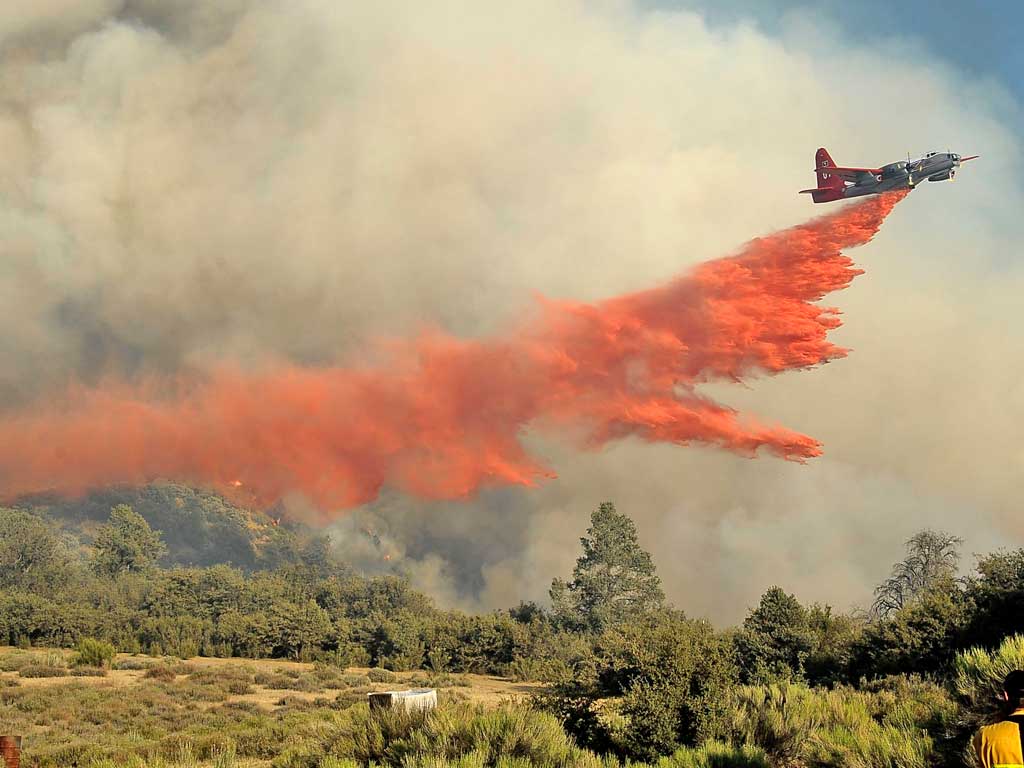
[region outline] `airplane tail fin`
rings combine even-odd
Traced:
[[[815,158],[817,185],[818,189],[841,189],[845,186],[842,179],[829,173],[828,169],[836,165],[827,150],[822,147],[817,150]]]
[[[843,198],[843,191],[846,185],[840,177],[830,173],[828,169],[836,165],[826,149],[822,147],[817,150],[815,157],[815,161],[817,185],[817,189],[801,190],[802,193],[811,193],[814,203],[835,201]]]

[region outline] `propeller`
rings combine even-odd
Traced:
[[[976,159],[981,156],[975,155],[974,156],[960,157],[956,158],[954,165],[955,167],[950,169],[949,174],[949,180],[954,182],[956,173],[956,169],[963,163],[970,160]]]

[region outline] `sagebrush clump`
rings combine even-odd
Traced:
[[[72,662],[77,666],[100,668],[106,668],[111,665],[115,656],[115,648],[111,643],[91,638],[81,638],[76,645],[76,653]]]

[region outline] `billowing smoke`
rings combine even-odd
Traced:
[[[803,225],[752,242],[734,257],[709,262],[663,286],[591,304],[545,301],[538,316],[501,338],[466,341],[435,331],[385,345],[378,363],[355,368],[286,368],[257,375],[220,371],[198,384],[176,383],[176,391],[161,398],[162,381],[141,386],[110,382],[98,388],[75,387],[58,403],[48,401],[0,420],[0,488],[5,496],[44,491],[73,492],[111,483],[142,483],[161,477],[210,486],[228,495],[270,505],[297,491],[325,510],[372,502],[386,484],[423,499],[462,499],[492,485],[530,485],[551,472],[525,450],[520,438],[527,427],[568,432],[597,447],[626,436],[681,445],[699,441],[751,456],[762,447],[784,458],[803,460],[821,453],[817,440],[783,428],[764,426],[696,392],[697,383],[810,367],[846,354],[825,337],[839,322],[836,311],[813,304],[829,292],[846,287],[858,273],[841,250],[868,242],[902,195],[894,193],[861,202]]]
[[[377,500],[340,516],[331,531],[346,557],[408,568],[416,583],[452,604],[488,608],[544,597],[552,577],[569,573],[591,508],[610,498],[633,517],[676,605],[718,620],[740,619],[767,583],[842,607],[869,594],[917,527],[943,527],[965,537],[969,552],[1019,544],[1024,392],[1014,351],[1024,347],[1019,315],[1022,152],[1019,106],[996,83],[954,70],[906,39],[833,27],[824,14],[793,13],[769,34],[754,24],[717,24],[697,0],[681,4],[634,0],[354,2],[325,0],[37,0],[0,3],[0,420],[86,412],[101,396],[148,417],[205,419],[219,382],[240,384],[252,404],[264,379],[288,390],[284,371],[322,386],[352,386],[356,373],[419,373],[420,344],[450,353],[534,335],[599,324],[584,313],[611,297],[643,290],[817,212],[797,191],[812,181],[813,150],[824,144],[841,164],[870,165],[933,149],[983,154],[982,165],[911,195],[871,248],[856,254],[870,274],[841,293],[847,320],[829,338],[856,355],[813,371],[761,378],[747,388],[719,376],[681,378],[671,395],[707,421],[721,407],[726,434],[760,437],[753,414],[824,443],[825,454],[809,462],[747,460],[731,450],[686,449],[646,441],[658,414],[630,409],[622,425],[581,401],[572,432],[550,402],[522,404],[531,427],[501,449],[536,471],[533,487],[493,485],[469,501],[428,501],[385,487]],[[133,466],[131,454],[154,443],[151,434],[125,434],[113,416],[81,435],[114,463],[85,465],[110,477],[178,473],[210,478],[246,502],[294,485],[341,488],[338,478],[306,478],[284,442],[246,445],[258,427],[247,427],[210,466]],[[67,459],[53,477],[15,457],[24,472],[4,478],[13,488],[88,485]],[[625,377],[634,392],[657,404],[656,373],[638,365]],[[259,452],[282,460],[287,473],[262,480],[241,460]],[[50,456],[62,446],[38,446],[28,433],[7,433],[3,450]],[[322,514],[295,492],[285,499],[292,516]],[[610,440],[601,451],[579,451],[605,424]],[[536,304],[533,294],[582,302]],[[378,338],[411,340],[380,348]]]

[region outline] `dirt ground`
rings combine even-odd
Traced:
[[[443,689],[464,700],[493,707],[505,701],[527,697],[539,691],[541,684],[517,682],[501,677],[466,674],[456,676],[469,682],[469,686],[456,686]],[[35,687],[80,684],[109,688],[134,687],[143,684],[144,670],[111,669],[102,677],[58,677],[22,678],[15,672],[0,672],[0,678],[15,678],[21,687]],[[251,693],[230,696],[216,704],[228,701],[246,701],[268,710],[274,708],[283,697],[311,701],[320,698],[331,698],[347,690],[343,688],[328,688],[315,692],[276,689],[254,684]],[[256,672],[271,672],[287,670],[313,671],[312,664],[284,660],[192,657],[185,662],[192,668],[244,666]],[[400,690],[417,686],[410,681],[418,672],[401,672],[396,674],[396,682],[371,684],[375,691]],[[68,662],[73,652],[66,650],[55,650],[40,651],[33,649],[36,653],[61,654]],[[133,659],[150,660],[149,657],[118,654],[116,662]],[[366,674],[367,668],[350,668],[345,671],[354,674]],[[0,657],[9,652],[16,653],[17,649],[0,646]],[[187,677],[179,676],[179,680],[184,681]]]

